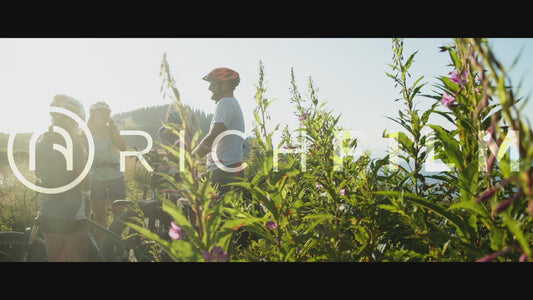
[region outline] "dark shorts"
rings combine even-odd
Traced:
[[[241,190],[237,187],[225,185],[228,183],[236,182],[240,181],[240,179],[244,178],[244,169],[236,172],[227,172],[223,170],[219,169],[214,170],[209,172],[210,174],[210,180],[212,184],[219,184],[218,190],[220,195],[224,194],[232,189]],[[242,163],[236,163],[229,166],[227,166],[231,168],[235,168],[242,165]]]
[[[40,216],[38,220],[39,231],[46,233],[67,234],[72,233],[81,229],[87,228],[87,224],[85,221],[79,220],[68,219],[49,217]]]
[[[92,180],[91,194],[90,195],[91,201],[103,201],[109,198],[110,200],[125,199],[126,197],[126,186],[124,177],[120,177],[115,179],[109,180]]]

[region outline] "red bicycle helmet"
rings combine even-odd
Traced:
[[[202,79],[207,81],[210,82],[229,82],[233,81],[235,84],[235,86],[239,84],[240,80],[240,78],[238,72],[228,68],[220,67],[222,68],[217,68],[213,69],[210,73],[203,77]]]

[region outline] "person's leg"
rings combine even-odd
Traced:
[[[211,172],[211,182],[213,185],[218,184],[218,193],[221,198],[223,195],[236,187],[227,184],[229,183],[236,182],[245,176],[243,170],[239,170],[236,172],[227,172],[220,169],[216,169]],[[229,166],[231,168],[236,168],[241,166],[241,163],[237,163]]]
[[[65,261],[65,250],[63,236],[58,233],[43,233],[45,244],[47,256],[47,262],[61,262]]]
[[[66,254],[66,262],[84,262],[88,261],[89,245],[88,233],[86,227],[83,227],[73,232],[64,235],[64,239]]]
[[[97,201],[91,201],[92,208],[94,213],[95,221],[101,225],[105,227],[107,226],[107,201],[105,200],[101,200]]]
[[[115,200],[126,199],[126,186],[124,177],[120,177],[111,181],[109,185],[109,201],[111,202]],[[125,211],[125,207],[118,205],[120,206],[112,207],[113,220],[117,218]]]
[[[107,186],[105,181],[99,180],[93,180],[92,183],[90,198],[91,198],[91,207],[94,214],[94,221],[103,226],[107,227],[108,212],[107,199]],[[95,234],[96,240],[100,243],[103,237],[103,233],[98,230]]]
[[[40,230],[43,234],[48,262],[61,262],[65,261],[65,250],[63,236],[61,233],[62,228],[60,223],[56,218],[42,217],[41,215],[39,222]]]
[[[244,178],[244,169],[242,169],[242,163],[238,163],[233,165],[234,169],[235,168],[239,167],[240,169],[230,175],[231,177],[230,182],[242,182]],[[237,192],[242,192],[242,188],[239,186],[231,186],[231,189],[236,191]]]
[[[224,171],[223,171],[219,169],[215,169],[215,170],[209,172],[209,179],[211,184],[217,191],[217,195],[220,197],[222,194],[222,187],[224,179]]]

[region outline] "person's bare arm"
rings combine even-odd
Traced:
[[[214,123],[210,130],[208,134],[192,152],[193,156],[197,155],[201,158],[208,154],[211,150],[211,149],[213,142],[219,134],[225,131],[226,131],[227,127],[222,123]]]
[[[112,119],[109,120],[109,125],[110,135],[113,142],[119,151],[123,151],[126,150],[126,143],[125,139],[121,136]]]
[[[81,145],[81,141],[80,144],[75,146],[76,148],[75,149],[73,165],[73,169],[75,172],[75,174],[81,174],[83,170],[85,167],[86,155],[85,151]],[[81,182],[80,187],[82,191],[87,191],[91,189],[92,179],[90,172],[89,172]]]

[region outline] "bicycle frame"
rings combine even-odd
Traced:
[[[108,237],[110,237],[121,246],[125,249],[134,249],[133,245],[129,244],[127,241],[123,240],[121,236],[109,230],[95,221],[88,218],[82,219],[88,226],[88,228],[95,229]],[[99,261],[107,261],[101,248],[96,240],[94,232],[92,230],[88,230],[89,239],[90,247],[97,253]],[[136,255],[142,254],[144,258],[149,258],[149,256],[142,253],[136,253]]]
[[[96,232],[101,233],[106,237],[111,238],[116,244],[124,249],[137,249],[136,245],[129,243],[118,234],[101,225],[89,217],[85,217],[82,221],[87,225],[89,241],[89,253],[95,254],[98,261],[107,261],[102,248],[97,241],[95,237]],[[20,257],[23,262],[29,261],[29,257],[32,247],[34,247],[37,239],[40,239],[39,235],[39,226],[38,217],[36,217],[30,227],[26,227],[23,233],[23,245],[21,250],[22,252]],[[149,183],[146,187],[143,193],[144,200],[147,200],[147,192],[151,190],[151,199],[156,199],[156,191],[157,191],[161,182],[155,179],[155,174],[153,173],[149,175]],[[151,257],[146,253],[135,251],[135,255],[139,258],[151,260]],[[116,200],[115,204],[128,206],[128,204],[133,204],[131,200]],[[161,162],[153,162],[157,171],[162,164]],[[34,197],[38,197],[41,193],[36,193]]]
[[[97,255],[98,261],[104,262],[107,261],[104,255],[102,248],[98,244],[96,240],[94,230],[98,231],[111,238],[121,246],[125,249],[134,249],[134,246],[124,240],[120,236],[109,230],[95,221],[89,218],[85,218],[80,220],[87,224],[88,229],[94,229],[92,230],[88,230],[89,244],[89,249],[93,251]],[[21,262],[27,262],[31,247],[33,246],[36,240],[39,229],[38,221],[34,223],[31,227],[27,227],[24,233],[24,245],[22,251],[21,258]],[[148,255],[141,253],[136,253],[136,255],[140,255],[144,258],[150,259]]]
[[[34,244],[37,238],[38,230],[39,230],[39,226],[34,223],[34,225],[30,227],[27,227],[24,232],[24,245],[21,256],[21,261],[23,262],[27,262],[30,251],[29,250]]]

